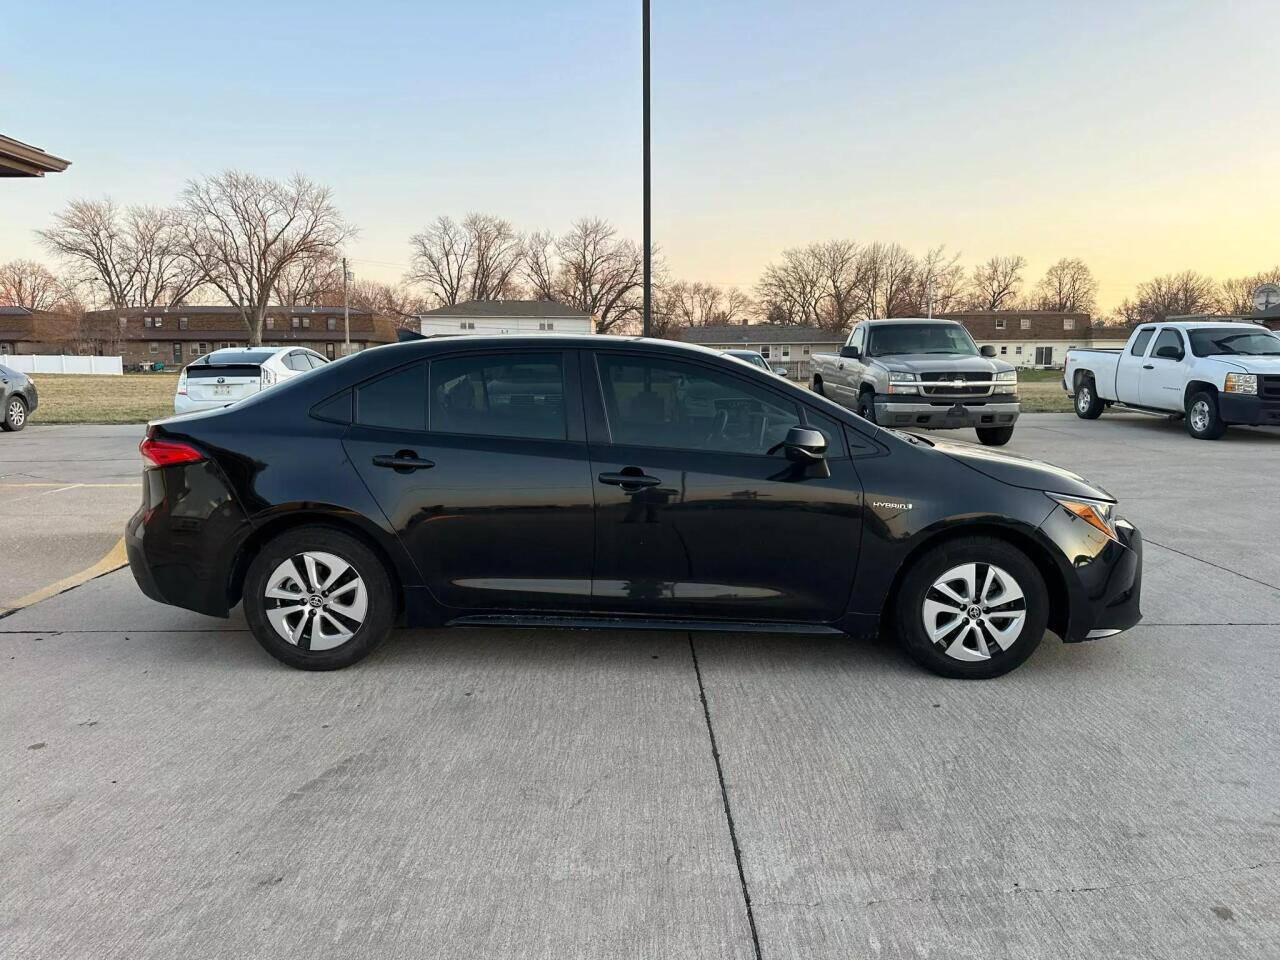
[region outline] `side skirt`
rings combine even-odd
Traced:
[[[826,635],[840,635],[844,632],[829,625],[812,623],[739,621],[629,617],[501,614],[480,614],[457,617],[447,621],[446,626],[477,627],[511,627],[581,629],[615,629],[783,634]]]

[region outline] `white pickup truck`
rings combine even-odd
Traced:
[[[1189,434],[1197,439],[1218,439],[1230,424],[1280,425],[1280,338],[1262,326],[1246,323],[1177,321],[1145,324],[1135,329],[1123,349],[1073,348],[1066,353],[1063,386],[1072,397],[1078,417],[1095,420],[1105,408],[1115,404],[1147,412],[1184,415]]]

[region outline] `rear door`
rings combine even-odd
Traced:
[[[768,621],[831,621],[845,612],[856,567],[861,531],[861,488],[838,423],[745,374],[741,377],[718,366],[646,352],[602,351],[588,358],[583,371],[596,503],[594,608],[598,613]],[[819,429],[829,438],[829,472],[790,463],[775,446],[798,422]]]
[[[261,372],[260,364],[255,363],[193,363],[186,368],[188,397],[193,402],[230,403],[259,391]]]
[[[550,349],[461,353],[404,366],[360,386],[355,393],[355,422],[343,440],[348,456],[404,542],[438,602],[459,611],[576,611],[589,607],[594,532],[592,488],[574,352]]]
[[[1156,326],[1147,326],[1139,329],[1128,347],[1121,352],[1117,364],[1116,382],[1115,387],[1117,399],[1123,403],[1140,404],[1140,386],[1143,368],[1147,364],[1146,355],[1156,330]]]
[[[1172,327],[1163,327],[1156,335],[1142,369],[1140,384],[1140,401],[1143,406],[1164,410],[1176,411],[1184,409],[1183,396],[1186,380],[1187,350],[1180,331]],[[1167,353],[1176,352],[1176,358],[1158,356],[1162,349]]]

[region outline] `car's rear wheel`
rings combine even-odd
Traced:
[[[1228,426],[1221,418],[1216,397],[1212,392],[1205,390],[1194,394],[1186,401],[1185,420],[1188,431],[1192,437],[1199,439],[1216,440],[1223,436]]]
[[[327,670],[349,666],[369,654],[386,636],[396,615],[395,594],[386,568],[370,548],[353,536],[326,527],[308,526],[290,530],[268,542],[251,563],[244,584],[244,608],[250,628],[261,645],[275,658],[298,669]]]
[[[1083,377],[1077,385],[1074,402],[1075,412],[1079,418],[1090,420],[1097,419],[1104,410],[1105,402],[1098,396],[1095,383],[1092,378]]]
[[[1049,616],[1049,595],[1038,568],[1022,551],[1001,539],[974,537],[949,542],[925,554],[909,570],[899,591],[896,615],[899,638],[910,657],[941,676],[972,679],[996,677],[1014,669],[1031,655],[1044,636]]]
[[[24,400],[18,396],[11,396],[5,405],[3,420],[0,423],[5,431],[21,431],[26,424],[28,409]]]
[[[825,396],[823,385],[823,383],[820,377],[814,377],[812,385],[812,391],[821,396]]]
[[[985,445],[998,446],[1007,444],[1012,437],[1014,430],[1013,426],[1005,427],[977,427],[975,431],[981,443]]]

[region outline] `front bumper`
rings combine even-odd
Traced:
[[[1247,395],[1221,392],[1218,397],[1219,414],[1223,420],[1230,424],[1251,425],[1280,425],[1280,401],[1255,395]]]
[[[1112,636],[1133,627],[1141,620],[1140,600],[1143,542],[1140,532],[1123,518],[1115,522],[1119,541],[1110,539],[1062,509],[1054,509],[1041,526],[1041,533],[1056,545],[1058,552],[1057,561],[1067,586],[1067,617],[1059,632],[1065,642],[1077,642]]]
[[[26,385],[24,392],[28,408],[28,413],[34,412],[37,408],[39,403],[38,391],[35,382],[29,380]]]
[[[878,425],[895,428],[911,428],[939,429],[1013,426],[1021,411],[1018,401],[997,397],[956,400],[926,400],[918,396],[902,395],[876,395],[874,404]]]

